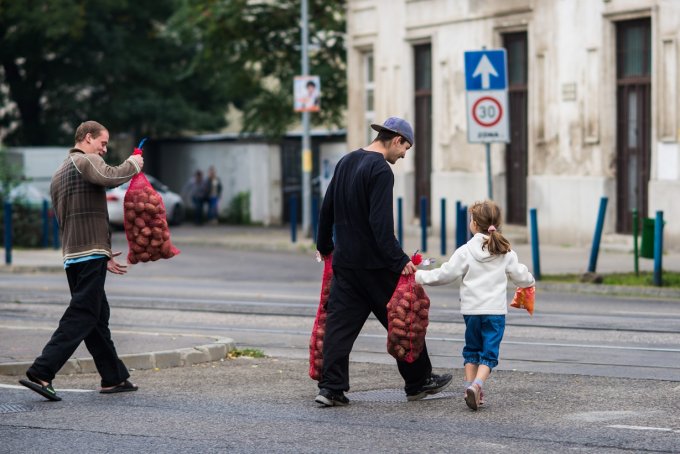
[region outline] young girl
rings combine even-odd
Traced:
[[[510,249],[510,244],[500,232],[501,214],[497,205],[493,201],[475,202],[470,208],[470,230],[475,234],[469,242],[456,250],[450,259],[439,268],[427,271],[418,269],[415,278],[417,283],[425,285],[443,285],[461,278],[460,291],[461,310],[466,326],[463,354],[465,373],[465,401],[471,409],[476,410],[483,401],[483,386],[491,371],[498,363],[499,346],[503,336],[507,309],[507,289],[508,277],[517,287],[530,287],[535,285],[534,279],[526,266],[518,262],[517,254]]]

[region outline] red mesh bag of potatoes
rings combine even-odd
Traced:
[[[161,196],[157,193],[143,173],[139,173],[132,178],[124,198],[124,226],[129,248],[127,262],[133,264],[172,258],[180,252],[171,242],[165,207]],[[142,141],[139,147],[135,149],[134,154],[141,154]]]
[[[516,291],[510,306],[515,308],[526,309],[529,313],[531,317],[534,311],[535,295],[535,287],[531,287],[523,288],[519,287]]]
[[[314,380],[320,380],[322,375],[323,361],[323,345],[326,323],[326,309],[333,275],[332,266],[332,255],[324,258],[324,267],[319,304],[309,343],[309,375]]]
[[[422,286],[415,282],[415,274],[407,275],[402,275],[392,296],[387,305],[388,330],[387,349],[388,353],[397,359],[411,363],[417,359],[424,348],[426,331],[429,321],[429,315],[430,301]],[[417,266],[420,262],[420,255],[413,255],[412,260]]]

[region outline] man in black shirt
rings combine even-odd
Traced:
[[[326,406],[346,405],[350,402],[344,394],[349,388],[349,356],[353,345],[371,311],[386,329],[388,325],[386,306],[396,287],[400,274],[408,275],[416,272],[416,267],[402,249],[394,235],[393,208],[393,194],[394,176],[389,165],[404,157],[413,142],[413,130],[408,121],[391,116],[381,125],[370,125],[379,133],[371,144],[345,155],[338,163],[322,204],[318,229],[317,249],[323,257],[333,254],[333,280],[327,306],[326,332],[324,337],[322,377],[318,384],[320,391],[315,401]],[[408,400],[418,400],[442,390],[450,383],[452,376],[447,374],[441,376],[433,374],[426,345],[417,360],[412,363],[397,361],[398,370],[405,382],[405,390]]]

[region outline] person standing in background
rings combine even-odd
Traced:
[[[222,185],[221,181],[217,175],[214,166],[209,166],[208,175],[205,185],[204,195],[208,203],[207,222],[213,224],[217,224],[218,220],[218,202],[222,192]]]
[[[185,185],[183,191],[184,198],[189,200],[193,206],[194,214],[194,223],[198,226],[203,224],[204,205],[206,201],[205,190],[205,183],[203,177],[203,173],[199,168]]]

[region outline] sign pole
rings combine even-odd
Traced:
[[[485,146],[486,150],[487,172],[487,177],[488,199],[493,200],[492,177],[491,160],[490,143],[486,141]]]
[[[308,110],[302,113],[303,132],[302,149],[302,186],[303,190],[302,197],[302,204],[303,208],[302,217],[302,231],[305,238],[310,238],[311,212],[311,183],[312,161],[312,154],[310,144],[310,119]],[[308,76],[308,15],[307,0],[301,0],[302,41],[301,45],[302,51],[302,76]]]

